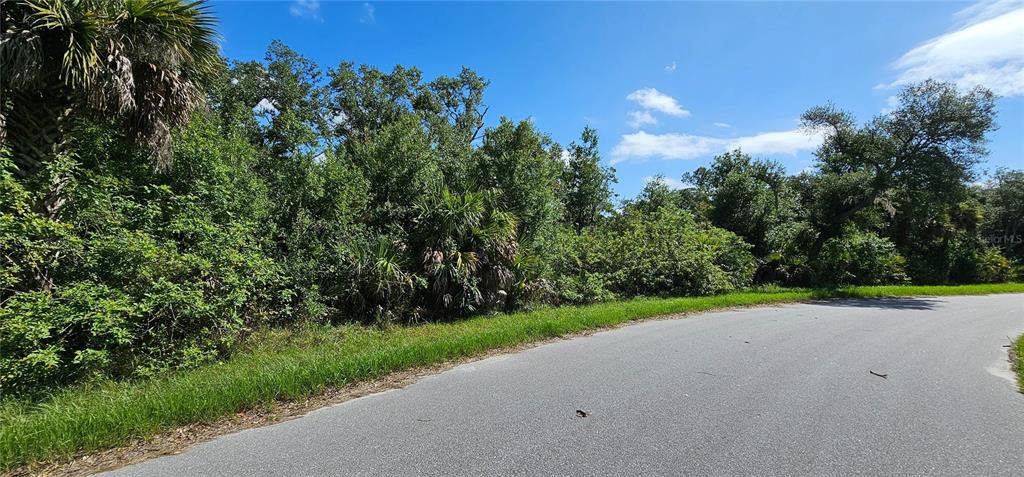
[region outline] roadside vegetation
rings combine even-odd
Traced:
[[[495,116],[484,100],[488,81],[469,69],[431,79],[412,66],[385,70],[341,61],[327,68],[276,41],[262,60],[233,60],[217,55],[216,23],[205,3],[176,0],[5,0],[0,13],[0,251],[0,453],[4,465],[113,444],[180,423],[208,419],[262,402],[305,395],[367,377],[631,319],[713,307],[814,298],[816,292],[780,288],[829,287],[829,297],[851,286],[992,284],[1020,280],[1024,271],[1024,171],[999,170],[979,184],[987,134],[997,126],[994,95],[932,80],[904,87],[891,111],[861,123],[835,106],[813,107],[802,116],[806,129],[825,136],[814,169],[791,176],[777,162],[731,150],[681,178],[689,186],[675,190],[659,178],[632,199],[614,196],[615,170],[601,164],[598,132],[588,127],[569,145],[559,144],[528,121]],[[314,329],[339,338],[311,348],[254,347],[262,338]],[[854,288],[855,293],[915,294],[912,288]],[[930,288],[917,291],[1016,290],[1015,284],[975,288]],[[743,293],[753,287],[778,287],[772,293]]]
[[[1024,334],[1021,335],[1010,343],[1010,352],[1011,366],[1016,373],[1018,380],[1018,385],[1022,393],[1024,393]]]
[[[910,296],[1024,292],[1024,283],[951,286],[884,286],[843,288],[824,290],[784,289],[733,293],[704,297],[644,298],[582,306],[553,307],[526,312],[473,318],[451,322],[382,328],[359,326],[312,326],[305,328],[264,330],[253,337],[230,360],[148,380],[133,382],[108,382],[68,388],[38,403],[10,402],[0,408],[0,470],[119,445],[185,424],[211,421],[246,410],[268,406],[280,400],[300,400],[324,391],[395,372],[476,356],[492,351],[653,317],[734,307],[832,298]]]

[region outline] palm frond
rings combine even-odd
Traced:
[[[53,30],[59,33],[66,45],[63,53],[60,77],[69,86],[76,88],[86,88],[100,62],[98,45],[102,40],[105,28],[109,25],[109,20],[99,11],[90,7],[94,2],[67,0],[31,0],[26,3],[34,11],[31,16],[33,28],[39,30]]]
[[[37,31],[33,29],[30,23],[26,21],[28,16],[24,5],[15,4],[5,1],[0,1],[0,14],[2,14],[2,31],[0,31],[0,69],[3,73],[0,78],[5,88],[20,88],[29,86],[38,80],[44,63],[42,39]]]
[[[216,40],[215,19],[204,1],[185,2],[178,0],[124,0],[124,7],[116,19],[118,39],[127,44],[132,53],[145,61],[180,71],[185,77],[195,80],[200,80],[213,73],[220,62]]]

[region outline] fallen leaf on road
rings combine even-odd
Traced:
[[[588,413],[582,410],[577,409],[576,412],[576,414],[580,417],[587,417],[588,415]]]

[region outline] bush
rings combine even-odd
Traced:
[[[563,263],[562,295],[572,302],[603,298],[608,293],[623,297],[647,295],[707,295],[725,292],[749,285],[756,265],[748,245],[731,232],[711,226],[699,226],[689,213],[672,206],[666,206],[649,213],[636,208],[616,218],[609,227],[585,232],[579,240],[579,254],[575,257],[576,263]]]
[[[601,237],[590,229],[580,234],[568,227],[564,227],[559,231],[553,252],[553,275],[550,293],[542,297],[542,300],[555,304],[582,304],[613,300],[617,296],[608,289],[609,285],[607,275],[593,269],[592,263],[599,254],[601,245],[597,243]]]
[[[13,263],[3,266],[0,312],[0,388],[6,393],[23,394],[101,374],[114,377],[148,375],[164,370],[193,366],[221,356],[245,331],[269,321],[281,283],[278,266],[263,253],[259,230],[265,216],[266,196],[250,170],[254,153],[245,142],[232,141],[201,120],[177,137],[174,170],[158,174],[122,139],[99,130],[86,130],[80,136],[78,157],[69,163],[78,178],[71,186],[69,205],[59,221],[36,214],[31,206],[39,194],[32,183],[15,181],[9,160],[0,164],[4,198],[0,204],[0,253]]]
[[[1009,260],[1003,256],[998,248],[991,246],[979,246],[970,248],[955,258],[953,265],[951,275],[958,283],[995,283],[1009,281],[1014,274]]]
[[[896,250],[895,245],[889,240],[870,232],[849,229],[840,237],[832,238],[825,242],[815,264],[816,283],[827,285],[868,285],[904,283],[908,281],[905,271],[905,260]]]

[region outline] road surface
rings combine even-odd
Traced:
[[[466,364],[408,386],[325,408],[288,422],[229,435],[199,445],[179,455],[155,459],[110,473],[123,476],[406,475],[705,475],[842,475],[857,474],[1024,475],[1024,395],[1017,392],[1006,362],[1007,337],[1024,332],[1024,294],[968,297],[848,300],[715,312],[679,319],[648,322]]]

